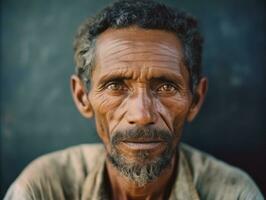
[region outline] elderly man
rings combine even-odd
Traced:
[[[75,40],[75,57],[77,73],[71,77],[71,85],[74,101],[81,114],[86,118],[95,118],[96,128],[103,144],[77,146],[41,157],[29,165],[13,184],[6,195],[5,199],[35,200],[40,199],[83,199],[112,199],[116,200],[135,199],[234,199],[264,199],[257,188],[247,174],[189,146],[179,143],[185,121],[192,121],[198,113],[204,100],[207,90],[207,79],[202,75],[201,64],[202,37],[198,30],[197,21],[186,13],[175,11],[161,4],[151,1],[140,1],[126,0],[116,2],[102,11],[95,17],[91,18],[82,25]]]

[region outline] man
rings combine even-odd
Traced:
[[[254,182],[243,172],[191,147],[180,143],[181,134],[185,122],[193,120],[199,112],[207,91],[207,79],[201,73],[201,62],[202,37],[198,30],[197,21],[186,13],[175,11],[161,4],[152,1],[138,0],[127,0],[116,2],[82,25],[75,40],[75,57],[77,73],[71,77],[71,88],[75,104],[82,115],[86,118],[94,117],[97,131],[104,145],[83,145],[46,155],[38,159],[29,165],[13,184],[6,195],[5,199],[23,199],[27,200],[38,199],[184,199],[263,199]]]

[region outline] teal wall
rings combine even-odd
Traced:
[[[111,2],[107,0],[76,0],[52,0],[1,0],[1,69],[1,141],[1,196],[5,193],[6,189],[28,163],[39,155],[81,143],[99,142],[93,123],[82,118],[75,108],[70,94],[69,83],[69,77],[74,71],[72,44],[73,37],[78,26],[86,17],[94,14],[105,5]],[[265,21],[265,3],[261,0],[224,0],[216,1],[170,0],[165,2],[175,7],[185,9],[189,11],[199,18],[205,38],[204,53],[204,71],[209,77],[209,93],[199,118],[186,127],[184,137],[185,141],[222,159],[246,170],[266,193],[265,156],[266,149],[265,96]]]

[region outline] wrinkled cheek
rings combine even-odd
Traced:
[[[103,141],[105,144],[109,143],[110,137],[110,133],[112,129],[112,125],[114,120],[114,113],[118,106],[120,102],[119,103],[119,99],[115,98],[107,98],[106,96],[102,95],[101,96],[100,95],[91,100],[91,102],[93,102],[92,106],[94,111],[97,131],[100,137]]]
[[[106,120],[100,115],[102,114],[96,113],[95,114],[95,122],[97,133],[98,135],[105,144],[108,143],[109,139],[108,130],[108,126],[106,126]]]
[[[109,111],[108,110],[112,109],[113,106],[115,101],[112,101],[112,98],[108,98],[107,96],[103,94],[98,94],[100,95],[95,95],[91,100],[92,106],[95,112],[99,113],[102,116],[107,115],[105,114]]]
[[[163,114],[171,126],[173,132],[179,135],[182,130],[183,125],[187,116],[187,115],[189,108],[189,104],[187,99],[170,99],[172,100],[161,101],[162,104],[161,109],[162,114]]]
[[[177,109],[175,114],[176,114],[174,118],[174,121],[173,122],[175,131],[177,131],[181,132],[184,124],[187,117],[188,111],[189,111],[189,107],[186,105],[183,106],[179,109]]]

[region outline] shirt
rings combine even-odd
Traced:
[[[105,150],[102,144],[86,144],[69,148],[42,156],[34,161],[27,167],[10,187],[3,200],[96,200],[108,199],[105,177],[107,173],[105,167],[106,155]],[[178,165],[176,179],[171,189],[169,200],[196,200],[200,199],[207,200],[232,200],[230,199],[260,200],[264,199],[256,185],[246,173],[219,160],[209,155],[184,144],[180,144],[178,152]]]

